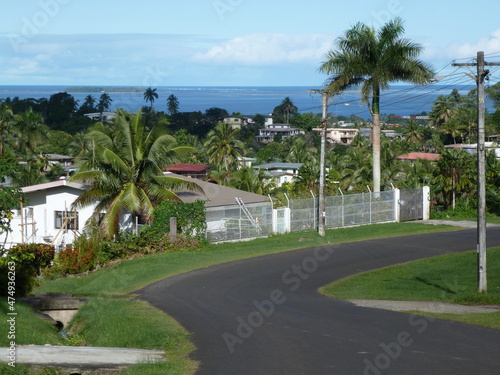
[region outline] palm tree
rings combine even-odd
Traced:
[[[109,94],[106,93],[102,93],[100,97],[99,102],[97,106],[97,108],[101,115],[101,121],[102,119],[103,112],[109,109],[112,101],[113,101],[109,95]]]
[[[15,134],[17,138],[16,141],[18,149],[20,153],[28,154],[29,152],[36,153],[37,146],[49,140],[48,139],[49,128],[44,123],[44,119],[42,115],[34,111],[30,108],[25,112],[20,114],[15,117]]]
[[[297,113],[298,109],[293,103],[293,102],[290,97],[285,97],[279,106],[275,107],[273,111],[273,117],[277,123],[278,122],[283,121],[284,123],[289,124],[291,114]]]
[[[179,101],[177,97],[175,95],[171,94],[167,99],[167,110],[170,115],[175,115],[177,112],[178,114],[179,105]]]
[[[157,89],[155,88],[153,89],[150,87],[146,89],[143,95],[146,102],[151,102],[150,110],[151,112],[153,108],[153,104],[156,98],[157,100],[158,98],[158,94],[156,91]]]
[[[154,207],[163,200],[181,201],[174,191],[182,189],[199,190],[198,186],[183,179],[164,175],[161,168],[178,160],[180,156],[193,151],[191,147],[184,146],[178,147],[173,137],[167,135],[165,127],[156,124],[149,132],[139,110],[135,115],[119,110],[110,127],[101,126],[88,134],[95,148],[89,151],[92,155],[84,160],[78,172],[71,179],[89,182],[91,187],[74,202],[75,207],[83,207],[97,203],[94,213],[94,219],[98,218],[101,212],[105,212],[99,229],[103,238],[111,238],[118,233],[120,216],[127,212],[131,214],[133,219],[139,215],[147,222],[151,220]]]
[[[233,176],[229,182],[229,186],[245,191],[252,192],[258,194],[269,194],[271,190],[277,187],[275,183],[271,182],[272,176],[268,172],[263,169],[259,169],[258,171],[251,167],[245,167],[247,168],[242,168],[235,172]]]
[[[457,114],[456,100],[452,96],[448,96],[440,95],[435,101],[430,113],[429,118],[433,121],[435,129],[437,129],[442,125],[446,123],[451,119]]]
[[[474,194],[476,169],[473,156],[463,150],[446,148],[441,154],[441,158],[437,161],[437,167],[435,170],[435,178],[432,185],[435,192],[435,196],[445,204],[446,208],[450,206],[454,209],[456,205],[457,198],[469,198]]]
[[[3,155],[4,141],[4,137],[12,132],[12,126],[14,122],[15,118],[11,107],[4,103],[0,103],[0,157],[4,156]]]
[[[223,123],[218,123],[213,130],[208,133],[207,138],[204,144],[211,163],[215,165],[220,165],[227,172],[229,172],[230,168],[235,168],[239,157],[243,157],[244,153],[244,146],[242,142],[236,138],[240,130],[232,128],[231,124]]]
[[[373,119],[373,185],[375,193],[380,191],[380,97],[381,91],[388,88],[390,82],[403,81],[419,84],[425,84],[432,78],[434,74],[428,65],[419,60],[418,56],[423,51],[421,46],[401,36],[404,32],[403,22],[399,17],[387,23],[377,32],[373,28],[361,23],[357,24],[342,36],[338,38],[336,44],[337,50],[328,52],[325,60],[320,67],[321,72],[332,75],[331,83],[327,89],[328,91],[337,92],[343,87],[361,84],[362,102],[368,103]],[[371,104],[368,102],[371,97]]]

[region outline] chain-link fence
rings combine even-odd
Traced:
[[[209,242],[219,242],[239,240],[261,237],[265,237],[272,233],[272,204],[268,202],[256,204],[250,204],[242,206],[230,206],[212,207],[206,209],[206,218],[207,226],[206,237]]]
[[[325,224],[327,228],[334,228],[357,225],[395,221],[396,217],[394,197],[395,197],[394,191],[387,191],[378,193],[367,193],[355,194],[327,197],[325,201],[326,209],[326,219]]]
[[[315,230],[317,223],[317,207],[318,202],[317,198],[311,198],[307,199],[302,199],[290,200],[289,205],[291,212],[291,232],[300,231]]]
[[[275,220],[274,227],[274,232],[279,233],[316,230],[318,222],[318,198],[311,198],[307,199],[289,200],[289,210],[277,209],[273,216],[272,203],[265,203],[211,208],[207,208],[207,239],[212,242],[220,242],[238,240],[267,236],[273,232],[273,220]],[[399,200],[399,190],[371,193],[351,194],[327,197],[325,199],[325,227],[330,228],[337,228],[374,223],[393,222],[397,221],[399,210],[410,210],[414,218],[422,218],[422,203],[418,204],[422,199],[422,189],[414,189],[407,191],[401,191],[401,196],[406,198]],[[405,205],[412,203],[410,209]]]

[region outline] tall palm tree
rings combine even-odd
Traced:
[[[127,211],[134,218],[141,215],[147,223],[151,220],[154,207],[163,200],[181,200],[174,192],[183,189],[200,190],[196,184],[186,182],[184,179],[163,175],[162,167],[177,161],[180,156],[193,151],[192,147],[176,146],[174,138],[167,134],[165,126],[155,125],[150,131],[146,128],[140,110],[135,115],[119,110],[108,129],[103,126],[88,133],[95,149],[89,151],[92,155],[84,160],[78,172],[71,179],[89,182],[91,187],[74,202],[75,207],[83,207],[97,203],[94,213],[94,219],[102,212],[106,212],[99,228],[103,238],[111,238],[118,233],[120,216]]]
[[[175,95],[171,94],[167,99],[167,110],[170,115],[175,115],[177,112],[178,114],[179,106],[179,101],[177,97]]]
[[[97,107],[98,110],[101,114],[101,121],[102,119],[103,112],[109,109],[112,101],[113,101],[110,96],[110,95],[106,93],[102,93],[99,100]]]
[[[215,165],[220,165],[227,173],[232,168],[236,167],[238,157],[244,157],[244,144],[236,138],[240,130],[232,128],[231,124],[223,123],[219,123],[207,134],[207,139],[204,144],[211,163]]]
[[[150,87],[146,89],[143,95],[146,102],[151,102],[150,110],[151,112],[153,108],[153,104],[156,98],[157,100],[158,98],[158,94],[156,91],[158,90],[155,88],[153,89]]]
[[[331,83],[326,90],[336,92],[342,87],[361,84],[362,101],[368,104],[373,120],[373,185],[375,193],[380,191],[380,97],[381,91],[388,88],[390,82],[403,81],[419,84],[425,84],[432,78],[434,74],[429,66],[417,58],[422,51],[422,46],[402,37],[404,30],[403,21],[398,17],[382,26],[378,32],[373,28],[359,22],[336,41],[337,50],[327,52],[325,60],[320,67],[321,72],[332,75]],[[368,102],[371,97],[371,104]]]
[[[458,110],[457,103],[452,96],[439,95],[435,102],[433,106],[429,115],[430,119],[433,121],[435,129],[446,123],[456,115]]]
[[[6,136],[12,132],[12,127],[14,123],[15,117],[11,108],[11,107],[4,103],[0,103],[0,157],[3,157],[4,140]]]

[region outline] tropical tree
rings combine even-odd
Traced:
[[[425,84],[432,78],[434,74],[429,66],[418,59],[423,47],[403,37],[404,30],[403,21],[398,17],[382,26],[378,32],[373,28],[361,23],[357,24],[336,40],[337,49],[327,53],[326,58],[320,67],[321,72],[332,75],[327,91],[336,92],[347,86],[361,85],[362,102],[367,103],[373,118],[373,185],[375,193],[380,191],[380,99],[381,91],[388,88],[390,82],[403,81],[419,84]]]
[[[273,117],[276,122],[283,122],[289,125],[290,121],[290,116],[297,113],[298,109],[293,103],[292,99],[289,97],[285,97],[279,106],[275,107],[273,111]]]
[[[435,177],[432,185],[436,198],[447,208],[451,206],[454,209],[459,198],[468,198],[472,197],[475,191],[476,171],[474,157],[465,151],[458,149],[450,149],[446,148],[441,154],[441,156],[437,163],[437,167],[435,170]]]
[[[99,100],[97,107],[98,110],[101,114],[101,120],[103,112],[109,109],[112,101],[113,101],[109,94],[106,93],[102,93]]]
[[[226,123],[218,123],[212,131],[208,132],[207,139],[204,144],[211,163],[215,165],[220,165],[227,173],[232,168],[236,167],[238,158],[244,156],[244,145],[237,137],[240,129],[233,129],[231,125]]]
[[[178,114],[179,106],[179,101],[177,97],[175,95],[171,94],[167,99],[167,112],[171,115],[175,115],[177,112]]]
[[[42,115],[30,109],[20,114],[15,117],[15,133],[18,152],[25,155],[36,153],[37,146],[47,142],[48,138],[49,128],[44,123],[44,119]]]
[[[89,94],[85,98],[83,103],[77,112],[81,115],[88,113],[92,113],[97,111],[96,104],[97,103],[96,98]]]
[[[102,124],[88,134],[93,147],[72,180],[83,180],[91,185],[74,203],[77,208],[97,204],[94,213],[94,219],[98,220],[101,213],[105,213],[99,228],[101,235],[105,238],[111,238],[118,233],[120,217],[126,212],[132,215],[132,225],[135,225],[135,218],[140,215],[146,222],[151,222],[154,207],[162,201],[167,200],[181,201],[175,192],[184,189],[198,189],[197,185],[181,178],[163,175],[162,168],[177,161],[179,157],[193,151],[191,147],[177,146],[174,138],[167,134],[164,126],[157,124],[150,130],[146,128],[140,110],[135,115],[119,110],[108,128]]]
[[[268,194],[276,187],[276,183],[270,182],[272,177],[270,174],[263,169],[259,169],[258,171],[251,167],[247,167],[239,169],[235,172],[229,182],[229,186],[245,191],[252,192],[258,194]]]
[[[150,110],[151,112],[153,108],[153,104],[156,98],[157,100],[158,98],[158,94],[156,91],[158,90],[155,88],[153,89],[150,87],[146,89],[143,95],[146,102],[151,102]]]
[[[6,136],[12,132],[12,127],[14,123],[15,117],[11,107],[4,103],[0,103],[0,158],[3,156],[4,142]]]

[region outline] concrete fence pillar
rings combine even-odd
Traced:
[[[423,189],[423,195],[422,193],[423,199],[423,205],[422,203],[423,211],[423,220],[429,220],[430,218],[430,205],[431,201],[430,192],[430,188],[429,186],[425,186],[421,189]]]
[[[177,218],[175,217],[171,217],[170,220],[170,231],[169,242],[171,243],[175,243],[177,240]]]
[[[394,202],[394,218],[396,222],[400,222],[400,189],[397,189],[397,188],[393,190],[394,194],[394,198],[393,196]]]

